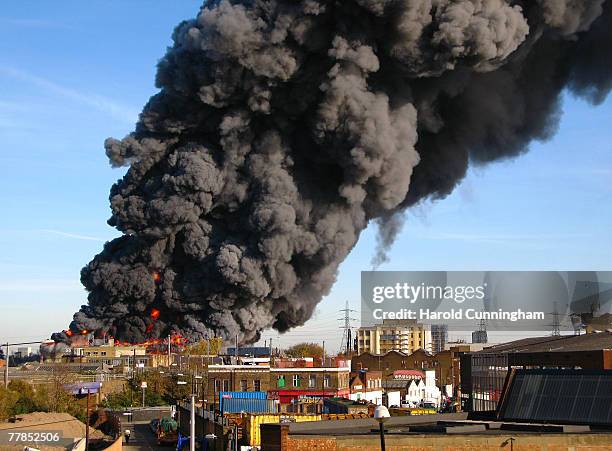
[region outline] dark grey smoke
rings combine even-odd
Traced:
[[[254,342],[269,326],[284,331],[304,323],[334,282],[337,269],[370,221],[382,220],[379,262],[401,224],[401,211],[426,198],[439,199],[447,196],[464,176],[469,164],[481,164],[525,153],[530,141],[548,139],[558,126],[560,94],[565,88],[596,103],[602,101],[610,90],[612,77],[612,1],[568,0],[507,1],[503,0],[225,0],[206,3],[196,19],[179,24],[174,33],[174,45],[158,64],[157,85],[161,90],[146,105],[134,132],[122,140],[109,139],[104,145],[112,166],[129,166],[128,172],[111,190],[112,225],[125,234],[109,243],[82,271],[82,281],[89,293],[88,302],[75,316],[70,331],[93,330],[135,342],[177,331],[196,338],[214,333],[228,338],[238,333],[242,343]]]

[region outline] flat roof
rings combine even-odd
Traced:
[[[299,422],[289,424],[289,428],[290,434],[294,434],[301,435],[305,434],[322,435],[345,435],[369,433],[374,428],[378,429],[378,422],[373,418],[364,418],[362,419],[354,419],[331,421]],[[440,420],[467,420],[467,413],[453,413],[451,414],[444,414],[413,416],[396,416],[389,418],[385,424],[385,428],[389,430],[411,425],[435,423]]]
[[[444,414],[405,416],[393,416],[385,422],[385,434],[388,438],[395,437],[412,437],[416,440],[420,437],[427,437],[445,435],[492,435],[515,436],[555,434],[589,434],[598,433],[612,436],[608,430],[592,429],[588,426],[535,423],[526,423],[496,420],[467,421],[467,413],[449,413]],[[377,436],[379,425],[374,418],[349,419],[348,420],[300,422],[288,424],[290,436],[319,437],[332,437]]]
[[[350,373],[350,367],[310,367],[288,368],[280,368],[274,367],[269,369],[272,372],[345,372]]]
[[[602,332],[579,335],[574,335],[535,337],[522,339],[502,344],[495,345],[472,353],[473,354],[510,353],[552,352],[593,351],[605,349],[612,349],[612,332],[606,331]]]

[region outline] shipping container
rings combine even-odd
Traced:
[[[225,401],[230,399],[251,400],[263,400],[267,399],[267,392],[257,391],[259,392],[233,392],[223,391],[219,393],[219,401],[220,405],[219,408],[221,412],[226,412],[224,405]],[[265,410],[260,413],[270,413],[268,410]],[[234,412],[236,411],[230,410],[226,410],[229,412]],[[236,409],[238,403],[234,403]],[[239,410],[235,413],[238,413],[242,410]],[[276,412],[273,410],[271,413]]]
[[[278,414],[274,415],[249,415],[247,418],[246,431],[247,435],[247,439],[249,446],[261,446],[260,424],[265,424],[291,422],[321,421],[321,415],[305,415]]]
[[[223,413],[238,413],[245,412],[243,413],[267,414],[276,413],[278,409],[277,404],[274,400],[267,399],[241,398],[228,398],[222,400],[221,408]]]

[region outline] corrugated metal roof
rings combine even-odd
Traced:
[[[606,349],[612,349],[612,332],[605,332],[593,333],[589,334],[561,336],[557,337],[551,336],[527,338],[489,347],[473,353],[474,354],[502,353],[529,352],[560,352],[583,351],[592,351]]]

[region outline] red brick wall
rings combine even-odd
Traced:
[[[502,444],[508,436],[437,436],[414,437],[406,436],[387,437],[386,446],[386,451],[497,451],[510,449],[509,444],[502,448]],[[566,451],[570,449],[574,451],[611,451],[612,434],[559,434],[523,436],[513,434],[516,439],[513,447],[514,451]],[[289,436],[285,441],[287,448],[282,447],[279,451],[347,451],[380,450],[378,437],[351,436],[339,437],[309,436]],[[269,450],[264,446],[263,451]]]

